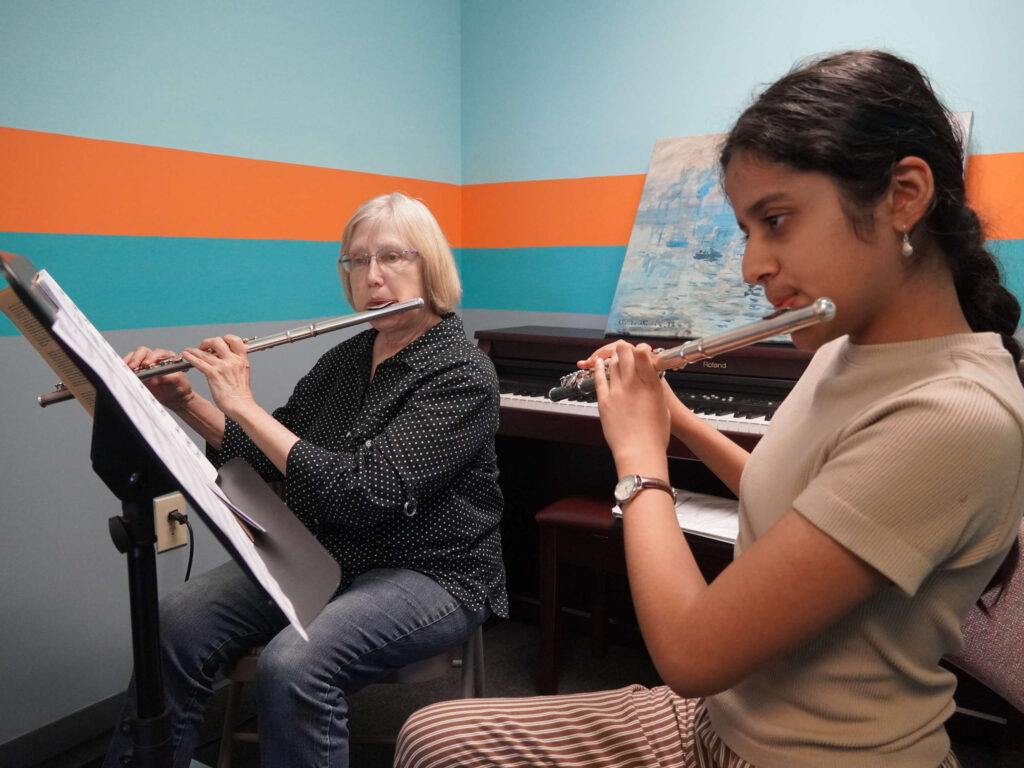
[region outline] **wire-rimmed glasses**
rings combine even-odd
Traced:
[[[366,252],[342,254],[339,262],[346,271],[350,273],[364,272],[369,269],[371,263],[375,260],[382,269],[398,272],[404,269],[418,257],[419,251],[411,249],[383,248],[375,253]]]

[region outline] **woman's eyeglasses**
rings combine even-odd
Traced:
[[[381,269],[398,272],[402,270],[415,260],[419,254],[417,250],[406,249],[384,248],[375,253],[366,252],[362,253],[342,254],[339,262],[346,271],[352,273],[364,272],[369,269],[371,262],[375,260]]]

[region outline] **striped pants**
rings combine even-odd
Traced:
[[[400,731],[395,753],[395,768],[451,768],[561,766],[568,768],[677,768],[756,768],[733,753],[715,734],[701,699],[683,699],[664,686],[652,689],[635,685],[615,690],[559,696],[454,700],[432,705],[413,714]],[[938,768],[960,768],[952,752]]]

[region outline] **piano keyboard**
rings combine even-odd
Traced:
[[[777,403],[769,401],[754,404],[742,402],[730,397],[717,397],[705,394],[698,396],[682,396],[683,401],[690,407],[707,423],[721,431],[734,433],[764,435]],[[597,400],[578,400],[570,399],[554,402],[543,395],[502,392],[500,396],[501,407],[523,410],[599,418]]]

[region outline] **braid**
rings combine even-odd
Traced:
[[[973,209],[963,203],[953,214],[954,225],[944,232],[931,232],[945,254],[959,254],[959,258],[950,258],[959,304],[973,331],[992,331],[1000,334],[1004,346],[1019,364],[1021,360],[1021,345],[1013,335],[1017,329],[1021,313],[1020,303],[1003,284],[999,267],[993,255],[985,245],[982,225]]]
[[[983,229],[976,213],[968,205],[962,205],[957,212],[960,226],[943,233],[932,233],[946,253],[961,253],[961,258],[951,263],[959,303],[972,331],[993,331],[1000,334],[1003,344],[1018,365],[1018,375],[1024,380],[1021,370],[1021,346],[1014,334],[1018,326],[1021,310],[1019,302],[1002,284],[1000,270],[994,257],[984,244]],[[990,609],[1000,598],[1021,561],[1020,541],[1016,538],[1005,558],[986,586],[983,595],[995,591],[995,597],[988,603],[980,597],[975,605],[988,616]]]

